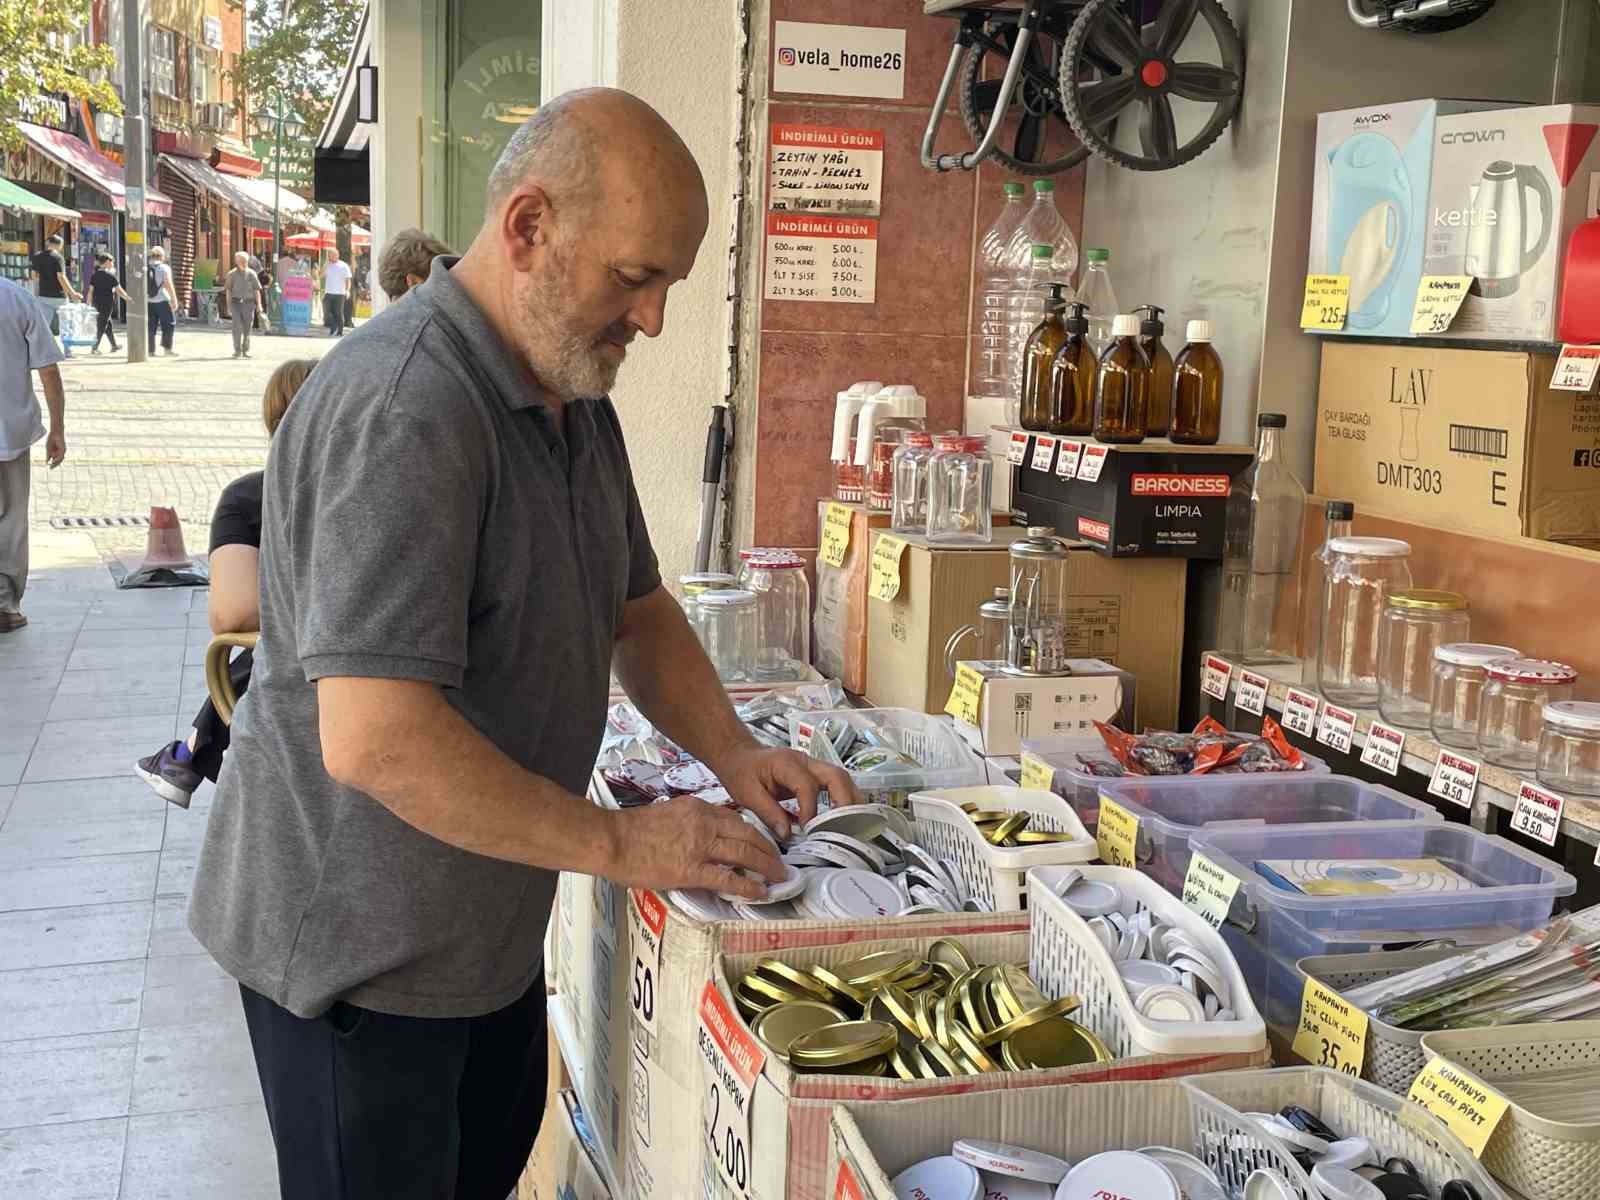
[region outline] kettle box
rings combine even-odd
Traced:
[[[1580,542],[1600,536],[1600,397],[1549,390],[1555,355],[1381,344],[1361,345],[1328,341],[1322,345],[1315,451],[1315,492],[1353,500],[1356,510],[1464,532]]]
[[[1555,338],[1562,259],[1574,229],[1595,213],[1600,193],[1600,106],[1554,105],[1439,117],[1436,126],[1428,215],[1425,274],[1473,276],[1474,282],[1446,337],[1552,342]]]

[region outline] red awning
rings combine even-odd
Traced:
[[[110,197],[117,211],[125,211],[125,190],[123,170],[119,164],[97,152],[81,139],[67,133],[27,122],[17,122],[17,127],[37,150],[69,172]],[[171,199],[152,186],[145,188],[146,211],[150,215],[162,217],[171,216],[172,204]]]
[[[336,248],[336,234],[331,231],[313,229],[288,236],[284,239],[285,243],[298,249],[318,250]],[[351,236],[352,249],[366,249],[371,247],[371,233],[359,225],[353,224],[350,226]]]
[[[213,151],[211,165],[218,171],[226,174],[249,178],[261,176],[265,165],[258,159],[247,154],[219,147]]]

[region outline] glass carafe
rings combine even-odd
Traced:
[[[1012,542],[1009,550],[1011,587],[1005,669],[1012,673],[1026,675],[1059,675],[1067,672],[1066,602],[1069,583],[1068,561],[1071,550],[1068,543],[1055,536],[1053,527],[1037,526],[1028,528],[1026,537]]]
[[[927,536],[932,542],[987,544],[992,540],[992,479],[993,465],[986,438],[979,436],[941,435],[935,438],[935,450],[928,467],[929,489]]]
[[[1317,676],[1319,689],[1327,700],[1346,707],[1375,707],[1379,696],[1379,631],[1389,594],[1412,588],[1408,543],[1398,539],[1371,537],[1340,537],[1328,544],[1324,573],[1321,635]]]
[[[1297,658],[1300,593],[1298,572],[1300,535],[1305,515],[1306,492],[1284,462],[1279,437],[1287,422],[1283,414],[1263,413],[1258,416],[1258,443],[1255,461],[1232,482],[1226,507],[1224,542],[1224,587],[1219,644],[1247,663],[1287,662]]]
[[[928,512],[928,466],[933,453],[933,438],[930,434],[913,431],[906,434],[904,440],[894,453],[892,461],[892,479],[891,530],[898,532],[926,532]]]

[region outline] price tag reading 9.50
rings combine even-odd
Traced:
[[[1426,792],[1463,808],[1472,808],[1480,769],[1477,761],[1442,749],[1439,754]]]
[[[647,890],[632,890],[629,907],[630,937],[633,959],[628,987],[629,1001],[633,1017],[643,1031],[653,1038],[657,1031],[657,997],[661,966],[662,944],[667,915],[666,906],[659,896]]]
[[[722,1178],[740,1195],[749,1195],[751,1179],[751,1140],[750,1109],[754,1085],[763,1068],[766,1053],[762,1046],[742,1025],[712,981],[707,983],[701,997],[696,1044],[703,1060],[705,1088],[702,1110],[702,1120],[707,1146]]]

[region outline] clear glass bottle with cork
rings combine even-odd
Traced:
[[[1146,437],[1146,429],[1151,371],[1149,360],[1137,342],[1140,320],[1132,314],[1120,314],[1114,318],[1112,325],[1112,341],[1100,357],[1096,374],[1093,436],[1099,441],[1116,444],[1136,444]]]
[[[1087,305],[1079,300],[1067,304],[1068,314],[1063,322],[1066,332],[1066,340],[1057,352],[1051,371],[1049,432],[1056,435],[1084,437],[1092,433],[1094,422],[1094,389],[1097,361],[1088,343]]]
[[[1063,316],[1066,306],[1064,292],[1067,285],[1056,280],[1047,284],[1050,293],[1042,320],[1034,327],[1025,348],[1020,420],[1023,428],[1035,432],[1045,432],[1050,428],[1052,371],[1058,352],[1069,339]],[[1036,251],[1049,249],[1041,246]]]
[[[1191,320],[1186,329],[1187,344],[1180,352],[1173,366],[1171,441],[1182,444],[1215,445],[1220,436],[1223,378],[1222,363],[1211,343],[1213,331],[1211,321]]]
[[[1162,315],[1165,309],[1152,304],[1137,306],[1134,312],[1142,314],[1139,342],[1151,364],[1151,379],[1147,411],[1146,432],[1148,437],[1164,437],[1168,435],[1171,419],[1174,359],[1163,343],[1164,326]]]

